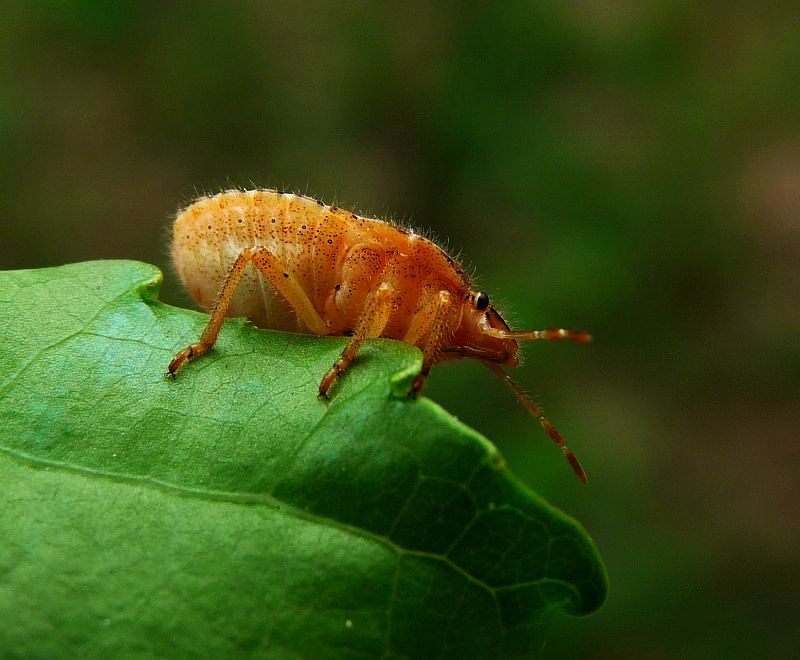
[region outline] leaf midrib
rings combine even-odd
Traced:
[[[12,460],[25,465],[53,470],[83,477],[127,485],[143,486],[171,495],[208,501],[250,506],[266,506],[276,511],[307,521],[332,527],[349,534],[381,544],[401,556],[417,557],[440,562],[489,594],[492,598],[497,610],[498,619],[502,622],[502,614],[495,595],[499,592],[551,583],[560,584],[573,594],[576,602],[580,602],[580,594],[574,585],[556,578],[542,578],[499,587],[493,587],[466,571],[445,555],[406,548],[389,538],[345,522],[303,509],[269,494],[239,493],[187,487],[143,476],[128,475],[79,466],[34,456],[0,445],[0,452]],[[560,538],[550,536],[549,543]],[[490,465],[487,460],[480,465]]]

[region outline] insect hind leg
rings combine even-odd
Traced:
[[[284,269],[274,255],[264,248],[246,248],[239,254],[227,275],[211,313],[209,321],[199,340],[178,353],[169,364],[167,375],[174,379],[178,370],[187,361],[203,354],[213,347],[229,308],[234,294],[240,282],[248,263],[252,261],[255,266],[287,301],[313,334],[325,334],[325,325],[300,284]]]
[[[240,253],[227,275],[210,315],[210,319],[198,341],[181,350],[170,362],[166,376],[175,379],[177,372],[186,361],[204,354],[214,345],[234,294],[241,280],[247,265],[253,256],[253,249],[247,248]]]

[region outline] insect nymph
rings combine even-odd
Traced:
[[[413,232],[380,220],[365,218],[302,196],[270,190],[230,191],[199,199],[178,213],[173,228],[172,259],[183,282],[194,299],[212,315],[199,340],[178,353],[167,368],[172,378],[185,361],[202,355],[214,345],[225,316],[247,316],[259,327],[321,335],[348,336],[349,340],[340,357],[321,378],[319,395],[326,398],[335,380],[346,372],[366,339],[382,337],[403,341],[421,348],[424,358],[422,370],[411,386],[414,393],[420,390],[433,364],[452,358],[475,358],[506,382],[563,453],[582,482],[587,480],[581,465],[540,409],[502,369],[518,365],[518,340],[569,340],[584,343],[592,339],[586,332],[560,329],[512,331],[490,304],[487,293],[474,291],[464,270],[438,246]]]

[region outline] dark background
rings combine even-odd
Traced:
[[[196,195],[235,186],[284,187],[366,213],[413,222],[438,236],[479,275],[478,282],[520,328],[561,325],[592,330],[593,345],[530,344],[516,376],[544,407],[590,473],[588,488],[577,482],[558,452],[503,385],[476,363],[454,363],[434,369],[427,394],[501,446],[513,471],[548,499],[583,522],[596,541],[610,571],[611,591],[606,607],[589,620],[556,619],[546,650],[546,657],[639,658],[789,657],[800,650],[800,444],[800,22],[797,3],[612,1],[502,2],[488,6],[458,2],[71,2],[0,3],[0,268],[27,268],[100,258],[140,258],[166,269],[165,301],[187,305],[167,262],[168,224],[175,210]]]

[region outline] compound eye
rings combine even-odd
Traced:
[[[489,296],[484,292],[480,292],[476,298],[476,308],[481,311],[486,309],[489,305]]]

